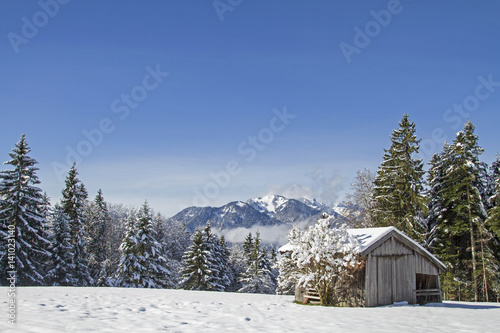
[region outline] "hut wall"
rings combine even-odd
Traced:
[[[369,253],[366,259],[366,269],[365,292],[366,297],[365,306],[369,307],[392,304],[394,302],[407,301],[411,304],[416,303],[415,287],[416,281],[416,258],[418,255],[411,249],[393,237],[391,237]]]

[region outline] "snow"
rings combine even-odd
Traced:
[[[4,312],[0,317],[0,332],[219,332],[423,332],[498,332],[498,319],[500,315],[500,303],[478,303],[448,302],[423,306],[413,306],[402,303],[376,308],[343,308],[308,306],[293,303],[293,296],[225,293],[176,290],[62,287],[17,287],[17,326],[7,323],[7,297],[0,298],[0,306]],[[8,287],[0,287],[0,295],[8,295]]]
[[[360,251],[363,252],[367,248],[385,235],[392,230],[398,230],[393,227],[381,227],[379,228],[369,228],[351,229],[347,229],[348,233],[358,239],[361,247]]]

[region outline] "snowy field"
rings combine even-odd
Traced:
[[[3,314],[0,323],[0,332],[198,332],[412,332],[500,332],[500,303],[469,303],[449,302],[424,306],[394,306],[374,308],[332,308],[294,304],[292,296],[285,296],[164,290],[107,288],[41,287],[17,288],[18,295],[17,326],[7,324],[7,288],[0,286],[0,301]]]

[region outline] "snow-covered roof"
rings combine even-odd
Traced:
[[[364,251],[369,247],[391,231],[392,230],[398,230],[394,227],[382,227],[378,228],[369,228],[351,229],[347,229],[348,233],[358,239],[361,247],[360,252]]]

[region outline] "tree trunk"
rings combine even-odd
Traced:
[[[474,301],[477,302],[479,301],[478,289],[476,273],[477,272],[476,253],[475,246],[474,227],[472,219],[470,196],[469,188],[467,188],[468,210],[469,219],[470,227],[471,251],[472,257],[472,269],[473,269],[472,273],[473,285],[474,297]]]

